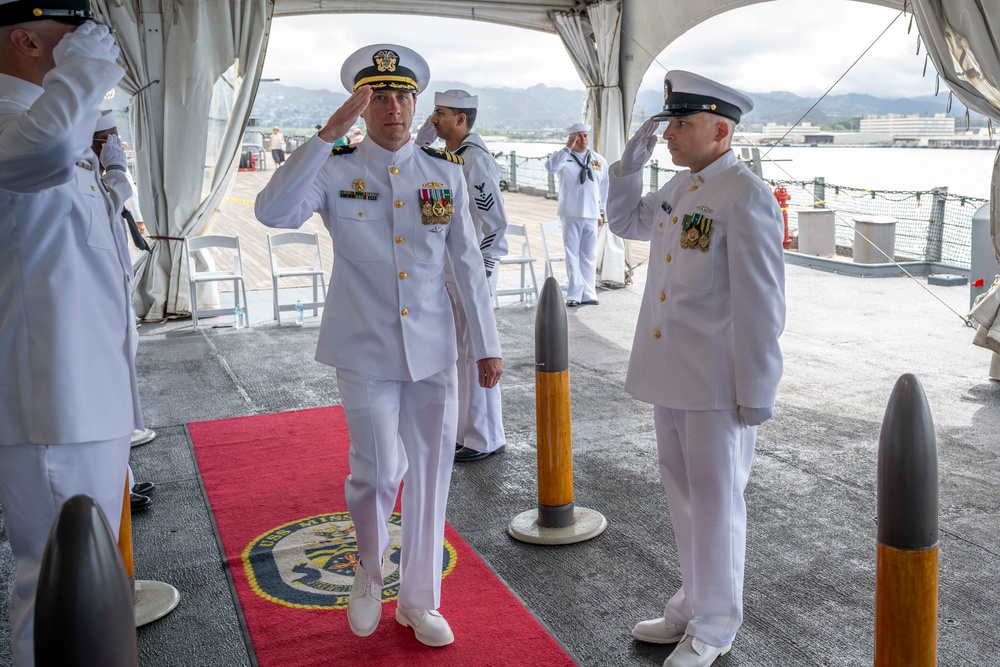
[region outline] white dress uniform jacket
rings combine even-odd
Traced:
[[[335,258],[315,359],[323,363],[389,380],[418,381],[450,367],[457,359],[454,319],[444,280],[445,258],[449,258],[457,280],[458,294],[469,324],[471,345],[477,359],[502,356],[481,255],[468,209],[466,184],[459,164],[434,157],[409,142],[393,153],[366,139],[354,147],[331,150],[332,145],[315,136],[297,149],[256,198],[255,209],[258,220],[271,227],[296,228],[317,211],[332,236]],[[448,188],[455,211],[446,225],[424,225],[421,218],[420,188]],[[358,198],[351,185],[362,178],[366,192],[377,199]]]
[[[495,159],[478,134],[470,133],[454,153],[464,159],[463,171],[469,190],[469,209],[479,241],[486,268],[489,272],[494,272],[499,259],[507,254],[508,250],[505,234],[507,223],[503,198],[499,188],[499,169]]]
[[[597,219],[603,217],[607,207],[609,182],[608,177],[608,165],[605,159],[594,151],[588,150],[586,154],[573,153],[567,146],[549,156],[545,168],[559,177],[559,196],[557,213],[562,217],[572,217]],[[577,160],[590,165],[593,181],[585,177],[581,184],[580,177],[581,167]]]
[[[641,198],[642,170],[611,179],[608,222],[613,232],[625,238],[651,241],[649,270],[626,381],[626,391],[641,401],[679,410],[717,410],[741,406],[761,408],[773,407],[783,364],[778,339],[784,324],[784,265],[781,245],[783,233],[780,206],[765,184],[736,159],[731,150],[696,175],[685,169],[658,191]],[[699,214],[711,220],[708,251],[680,247],[684,216]]]
[[[109,440],[126,436],[142,424],[133,355],[137,337],[130,302],[132,272],[124,244],[120,217],[99,176],[100,165],[90,146],[100,101],[122,76],[122,68],[104,60],[78,59],[49,71],[43,88],[23,80],[0,74],[0,359],[0,444],[59,444]]]

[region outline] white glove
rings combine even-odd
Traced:
[[[124,149],[119,136],[115,134],[110,134],[107,139],[101,151],[100,158],[100,163],[105,170],[116,170],[126,172],[126,157]]]
[[[79,58],[87,58],[117,62],[120,51],[108,26],[91,21],[87,21],[77,28],[74,32],[65,34],[53,50],[53,57],[56,67]]]
[[[427,146],[434,142],[438,137],[436,129],[431,122],[431,118],[430,115],[417,132],[415,140],[416,146]]]
[[[640,170],[650,158],[658,139],[656,131],[660,122],[649,118],[628,141],[620,161],[620,171],[622,175]]]
[[[754,408],[743,406],[738,406],[738,410],[740,422],[745,426],[759,426],[774,416],[775,412],[775,407],[761,408]]]

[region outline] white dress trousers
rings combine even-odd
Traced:
[[[502,421],[502,405],[500,384],[490,388],[480,387],[477,360],[472,349],[468,324],[453,283],[446,282],[454,311],[458,356],[457,366],[458,378],[458,425],[456,443],[478,452],[494,452],[506,443],[506,439]],[[491,296],[495,291],[499,272],[495,271],[489,279]]]
[[[14,589],[11,598],[11,634],[13,642],[14,667],[34,667],[34,642],[33,635],[36,592],[42,558],[51,528],[64,502],[79,494],[90,495],[105,514],[113,535],[117,541],[122,509],[126,471],[130,447],[130,435],[117,439],[93,442],[51,445],[15,444],[0,447],[0,469],[18,471],[17,475],[0,475],[0,503],[11,548],[16,564]],[[39,480],[48,480],[40,485]]]
[[[746,506],[743,494],[748,481],[754,454],[756,427],[746,427],[740,423],[737,409],[702,411],[687,411],[653,406],[661,480],[666,493],[683,582],[682,586],[666,603],[664,615],[670,622],[687,627],[687,633],[711,645],[723,646],[732,642],[743,621],[742,599],[746,538]]]
[[[341,368],[337,368],[337,382],[350,434],[350,473],[345,482],[346,503],[355,526],[358,554],[372,581],[382,583],[380,564],[390,545],[387,525],[402,482],[402,538],[398,603],[404,607],[420,609],[437,609],[440,605],[445,513],[453,463],[456,432],[456,371],[454,365],[420,381],[388,380]]]
[[[566,216],[561,216],[563,237],[568,280],[567,300],[582,302],[596,299],[596,255],[598,219]]]

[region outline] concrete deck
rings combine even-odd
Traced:
[[[971,345],[972,331],[932,294],[962,315],[968,307],[968,288],[932,287],[903,278],[859,279],[788,265],[788,321],[782,340],[786,366],[775,418],[760,428],[755,466],[747,492],[749,521],[744,624],[731,653],[717,661],[718,667],[872,664],[874,627],[876,446],[886,401],[899,374],[915,372],[926,391],[936,424],[940,472],[940,592],[939,665],[998,665],[1000,616],[1000,382],[988,380],[989,352]],[[603,512],[610,528],[596,540],[565,547],[538,547],[514,541],[504,531],[510,518],[535,505],[534,310],[512,302],[496,310],[506,369],[502,382],[508,447],[504,454],[456,467],[447,519],[583,666],[660,665],[672,647],[640,644],[628,636],[635,621],[656,616],[680,582],[673,541],[657,471],[651,409],[627,396],[622,389],[644,278],[642,268],[633,287],[600,293],[601,306],[569,310],[576,503]],[[169,616],[139,631],[140,665],[239,666],[255,664],[246,647],[184,426],[186,422],[335,404],[339,401],[333,370],[313,361],[319,319],[307,316],[305,328],[278,326],[271,321],[270,291],[251,292],[253,328],[234,331],[225,317],[194,332],[188,319],[142,327],[138,359],[144,415],[160,437],[131,451],[136,477],[159,484],[152,510],[134,517],[137,578],[167,581],[182,591],[181,606]],[[0,596],[9,600],[13,569],[5,534],[0,534]],[[0,664],[10,664],[7,618],[0,619]],[[342,493],[342,479],[331,479],[330,493]],[[350,632],[346,625],[331,624],[330,632]]]

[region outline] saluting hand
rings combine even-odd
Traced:
[[[125,172],[127,169],[126,155],[121,140],[117,134],[110,134],[107,139],[102,149],[99,157],[102,167],[106,170],[117,170]]]
[[[620,175],[635,172],[642,168],[651,157],[658,138],[656,132],[659,122],[649,118],[638,130],[627,143],[622,155],[619,166],[621,170]]]
[[[372,95],[372,89],[368,84],[357,89],[339,109],[328,119],[327,124],[317,133],[325,142],[332,143],[337,139],[346,135],[347,133],[367,107]]]
[[[485,388],[491,388],[497,385],[503,371],[501,358],[485,358],[477,361],[479,384]]]
[[[432,123],[430,115],[419,129],[415,138],[415,142],[417,146],[426,146],[432,144],[437,138],[437,132],[435,127]]]
[[[63,36],[53,50],[52,54],[56,67],[77,59],[84,58],[103,60],[116,63],[120,50],[108,26],[91,21],[87,21],[81,25],[74,31]]]

